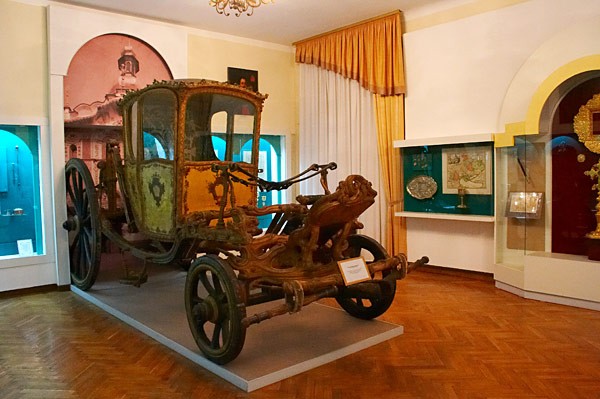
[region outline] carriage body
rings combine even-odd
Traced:
[[[426,262],[426,258],[410,264],[402,253],[391,257],[376,240],[356,233],[363,226],[357,219],[373,202],[377,194],[366,179],[357,175],[347,176],[332,193],[327,184],[327,171],[335,168],[336,164],[314,165],[298,175],[281,182],[266,182],[259,177],[258,158],[261,113],[266,96],[235,85],[205,80],[177,80],[159,82],[125,95],[120,104],[123,116],[122,150],[116,142],[107,144],[106,158],[99,163],[100,181],[95,184],[82,160],[70,159],[66,166],[68,220],[63,225],[69,234],[72,283],[82,289],[90,289],[97,276],[104,242],[109,241],[147,263],[167,264],[180,263],[188,271],[184,295],[190,329],[201,351],[214,362],[223,364],[235,359],[242,350],[246,328],[265,319],[292,312],[322,298],[333,297],[352,316],[369,320],[383,314],[393,302],[397,280],[402,279],[410,268]],[[257,207],[257,190],[284,189],[297,182],[312,177],[320,177],[323,194],[297,197],[298,203]],[[348,281],[341,263],[356,258],[369,278],[364,281]],[[282,301],[259,314],[246,315],[246,307],[278,300]],[[125,276],[124,281],[138,286],[145,281],[145,270],[135,275]],[[258,229],[258,216],[271,215],[273,220],[267,230]],[[244,144],[240,139],[241,134],[252,139]]]
[[[212,169],[215,164],[239,163],[249,173],[256,174],[258,170],[258,144],[261,112],[265,96],[236,86],[218,82],[189,80],[185,81],[160,82],[126,96],[122,101],[124,128],[123,146],[124,150],[123,165],[126,196],[129,200],[132,215],[139,230],[148,237],[163,241],[175,241],[181,239],[182,231],[196,220],[205,219],[211,212],[220,211],[224,186]],[[238,205],[256,205],[256,187],[244,185],[234,182],[233,187]],[[237,134],[252,134],[250,150],[243,153],[245,159],[234,159],[240,152],[241,142],[237,138]],[[215,149],[215,142],[225,143],[224,152]],[[216,221],[211,220],[209,226],[214,227]]]

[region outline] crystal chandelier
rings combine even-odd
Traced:
[[[215,7],[217,12],[224,15],[229,16],[231,10],[238,18],[242,13],[246,13],[249,16],[253,14],[254,8],[258,7],[262,4],[266,4],[271,2],[274,0],[209,0],[209,5]]]

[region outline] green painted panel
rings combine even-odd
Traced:
[[[173,164],[168,165],[163,163],[153,163],[143,164],[141,171],[141,191],[145,218],[144,223],[147,231],[162,234],[169,234],[173,232],[174,228],[174,203]]]

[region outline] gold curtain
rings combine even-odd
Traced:
[[[394,217],[396,206],[402,203],[403,190],[401,186],[400,151],[393,147],[393,140],[404,139],[404,103],[405,83],[403,59],[401,11],[396,11],[389,14],[295,43],[296,49],[296,62],[310,64],[338,73],[347,78],[358,81],[361,86],[373,93],[374,99],[380,162],[385,189],[387,226],[385,246],[390,254],[406,253],[406,228],[404,218]]]
[[[405,93],[402,47],[401,40],[402,31],[401,14],[399,10],[393,13],[296,43],[296,62],[315,65],[340,74],[344,77],[358,81],[361,86],[373,93],[384,95],[396,95]]]
[[[404,95],[390,96],[381,96],[373,93],[378,135],[378,145],[380,156],[380,162],[386,197],[386,219],[387,230],[385,246],[391,254],[406,253],[406,233],[405,218],[395,217],[396,206],[403,203],[403,194],[400,151],[393,147],[393,142],[404,138]]]

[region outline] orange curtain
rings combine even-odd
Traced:
[[[380,157],[381,172],[382,172],[387,203],[386,218],[387,226],[385,246],[391,254],[406,253],[406,233],[405,218],[395,217],[395,212],[403,202],[403,194],[400,151],[392,146],[394,141],[404,139],[404,96],[381,96],[373,93],[378,135],[378,145]]]
[[[405,93],[402,46],[401,42],[402,34],[401,12],[397,11],[393,13],[313,38],[295,43],[296,49],[296,62],[315,65],[340,74],[344,77],[358,81],[363,87],[373,93],[384,95],[396,95]]]
[[[386,206],[386,241],[384,245],[391,254],[406,253],[406,233],[405,218],[395,217],[396,208],[403,203],[403,195],[400,154],[399,150],[393,147],[393,140],[404,139],[404,103],[405,83],[403,57],[401,12],[397,11],[392,13],[296,43],[296,62],[310,64],[338,73],[347,78],[358,81],[361,86],[373,93],[376,119],[380,162],[385,188]]]

